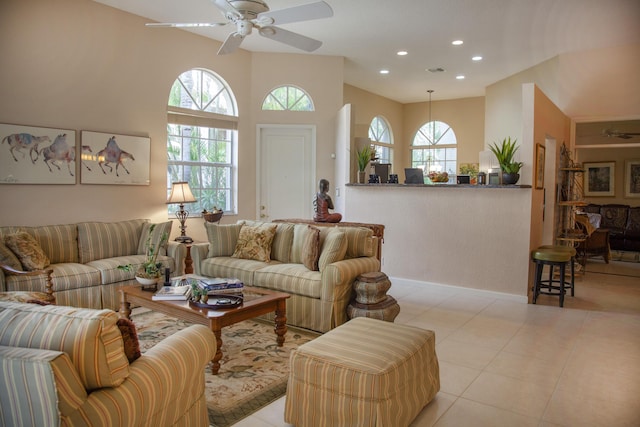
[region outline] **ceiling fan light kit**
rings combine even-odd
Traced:
[[[252,33],[253,28],[258,29],[258,33],[262,36],[307,52],[313,52],[321,46],[322,42],[291,31],[286,30],[276,26],[285,24],[333,17],[333,9],[324,1],[319,1],[312,3],[271,11],[266,3],[261,0],[210,0],[219,9],[228,22],[214,23],[148,23],[147,26],[156,28],[161,27],[186,28],[192,27],[211,27],[222,26],[230,23],[235,25],[236,31],[229,34],[219,50],[218,55],[233,53],[238,49],[244,38]]]

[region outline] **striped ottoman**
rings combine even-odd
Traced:
[[[419,413],[433,398],[440,389],[439,366],[435,350],[435,332],[365,317],[357,317],[291,352],[290,369],[285,405],[285,421],[299,427],[310,426],[408,426]]]

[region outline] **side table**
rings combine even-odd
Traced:
[[[400,311],[400,307],[394,297],[385,294],[392,285],[386,274],[382,272],[370,272],[359,275],[354,283],[355,297],[350,303],[347,308],[347,314],[350,319],[357,317],[366,317],[393,322]]]
[[[187,249],[187,253],[185,259],[185,266],[184,273],[187,274],[192,274],[193,272],[193,262],[190,251],[193,244],[194,243],[183,243]]]

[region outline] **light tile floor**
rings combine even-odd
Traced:
[[[441,390],[436,397],[414,420],[411,427],[480,426],[613,426],[640,426],[640,266],[621,265],[616,271],[616,265],[599,266],[596,261],[576,283],[576,298],[567,297],[565,307],[559,309],[556,297],[537,305],[529,305],[483,296],[457,289],[426,289],[422,287],[393,285],[390,292],[399,302],[402,310],[394,322],[434,330],[437,338],[436,349],[440,364]],[[284,397],[237,423],[234,427],[273,426],[290,426],[283,421]]]

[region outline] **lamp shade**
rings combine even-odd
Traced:
[[[187,182],[172,182],[172,187],[170,195],[166,203],[169,204],[178,204],[197,202]]]

